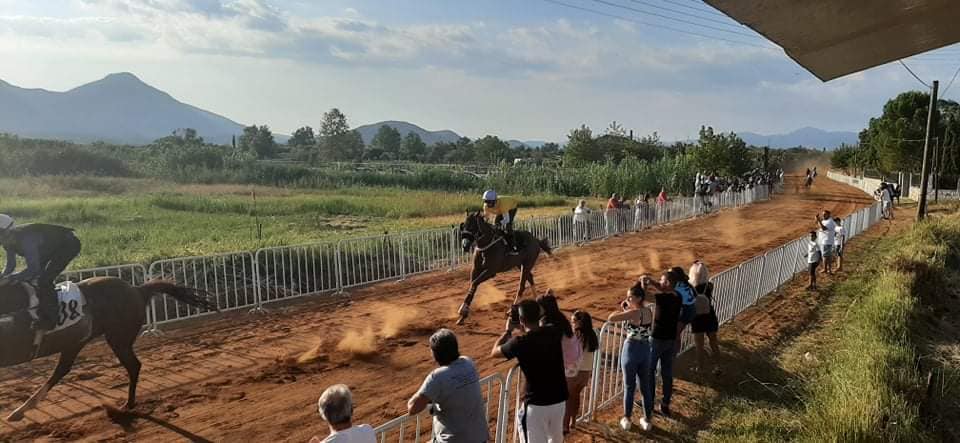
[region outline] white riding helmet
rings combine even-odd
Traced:
[[[13,218],[8,215],[4,214],[0,214],[0,231],[4,231],[12,228],[15,226],[15,222]]]
[[[497,193],[493,190],[488,190],[483,193],[483,200],[486,201],[493,201],[497,200]]]

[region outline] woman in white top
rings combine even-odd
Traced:
[[[593,369],[595,353],[599,347],[599,340],[593,327],[592,319],[589,313],[578,310],[572,315],[571,319],[577,340],[582,349],[580,360],[575,376],[567,378],[569,396],[566,405],[563,426],[565,435],[575,427],[577,418],[580,414],[581,394],[590,381]]]
[[[577,206],[574,210],[573,220],[574,226],[574,238],[575,242],[578,246],[586,241],[587,233],[587,224],[588,216],[591,212],[589,208],[586,205],[586,200],[580,200]]]

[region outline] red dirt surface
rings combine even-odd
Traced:
[[[506,373],[511,364],[486,357],[501,330],[519,278],[516,272],[503,275],[481,288],[466,327],[454,327],[456,310],[468,286],[468,269],[449,273],[435,273],[356,290],[347,297],[324,295],[291,306],[269,306],[271,313],[264,316],[230,315],[174,330],[163,337],[140,339],[136,348],[143,363],[136,420],[109,420],[102,406],[119,404],[125,397],[126,375],[102,341],[86,348],[71,374],[23,422],[0,424],[0,441],[38,439],[81,441],[163,441],[201,439],[216,441],[304,441],[327,432],[316,411],[316,399],[327,386],[343,382],[354,390],[356,423],[380,424],[405,412],[405,402],[434,366],[426,339],[438,327],[450,327],[458,333],[461,352],[477,361],[481,374]],[[808,194],[795,194],[789,182],[785,187],[789,192],[770,201],[719,214],[561,251],[541,261],[535,272],[539,290],[554,288],[565,310],[584,309],[592,313],[598,326],[613,309],[633,280],[643,272],[656,272],[673,265],[687,266],[696,257],[704,260],[714,274],[811,231],[816,210],[827,209],[842,217],[873,201],[859,190],[822,178]],[[55,359],[45,359],[0,371],[0,411],[4,415],[20,404],[51,372]]]

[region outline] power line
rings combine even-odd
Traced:
[[[708,9],[700,8],[681,2],[673,0],[661,0],[663,2],[690,9],[706,13],[723,17],[727,17],[727,15],[716,11],[712,9]]]
[[[640,4],[657,9],[666,11],[684,16],[722,25],[729,26],[740,27],[742,26],[738,23],[731,24],[729,19],[725,21],[704,17],[686,12],[675,9],[665,7],[650,3],[644,0],[630,0],[631,2]]]
[[[958,74],[960,74],[960,67],[959,65],[953,76],[947,85],[944,89],[941,94],[941,97],[946,97],[946,95],[948,91],[954,82],[957,77]]]
[[[576,5],[569,4],[558,0],[542,0],[546,2],[602,16],[639,24],[646,26],[663,29],[684,34],[715,40],[774,51],[778,49],[769,46],[765,46],[747,42],[729,39],[712,35],[705,34],[673,27],[622,16]]]
[[[902,60],[898,60],[898,61],[915,79],[929,89],[932,88],[932,87],[919,78]]]
[[[754,38],[760,38],[755,35],[712,26],[698,23],[661,14],[650,12],[611,2],[604,0],[593,0],[594,2],[639,13],[657,17],[677,22],[712,30],[722,32]]]

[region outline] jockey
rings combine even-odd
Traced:
[[[36,287],[39,303],[37,328],[45,330],[53,330],[58,320],[58,300],[54,285],[56,279],[80,252],[81,244],[70,228],[46,224],[28,224],[16,227],[12,217],[0,213],[0,240],[7,257],[6,265],[0,277],[16,282],[30,282]],[[26,269],[14,274],[18,256],[24,257],[27,265]]]
[[[499,228],[505,233],[504,238],[511,251],[517,252],[513,229],[513,223],[515,219],[519,205],[518,201],[514,198],[508,197],[498,197],[497,193],[493,190],[488,190],[483,193],[484,207],[484,215],[488,216],[492,215],[495,216],[494,225]]]

